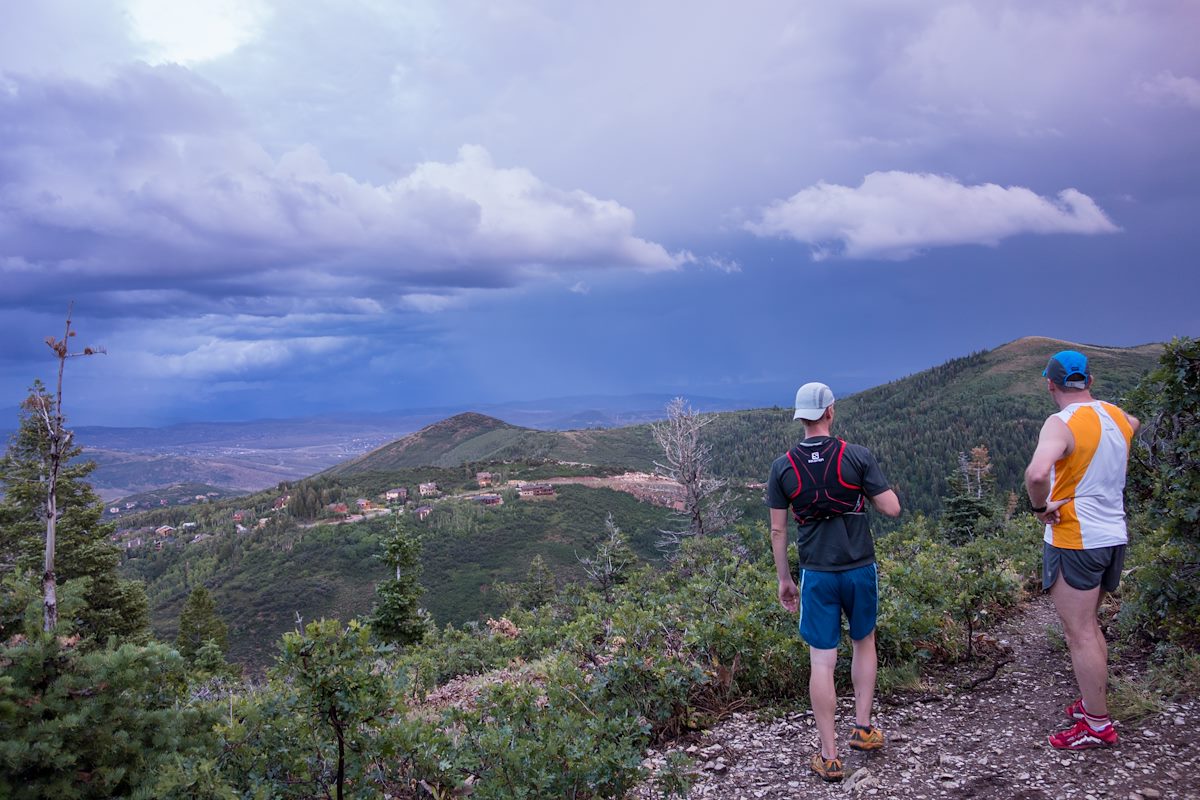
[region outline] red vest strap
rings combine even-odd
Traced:
[[[801,491],[803,484],[801,476],[801,472],[796,463],[791,450],[789,450],[786,455],[792,467],[797,480],[797,489],[789,497],[789,499],[794,499]],[[839,474],[840,472],[840,464],[839,466]]]

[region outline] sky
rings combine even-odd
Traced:
[[[69,306],[79,346],[103,347],[107,354],[67,362],[64,408],[74,424],[149,425],[496,403],[589,394],[664,393],[787,407],[799,383],[821,379],[843,395],[1031,334],[1116,347],[1199,334],[1200,170],[1200,2],[1188,1],[901,0],[563,3],[556,0],[205,0],[44,0],[4,5],[0,24],[0,408],[15,408],[35,377],[51,383],[57,366],[44,338],[62,335]]]

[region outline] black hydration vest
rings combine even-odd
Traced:
[[[865,496],[862,491],[862,487],[848,483],[842,477],[842,463],[846,442],[840,439],[828,438],[823,442],[812,444],[800,443],[786,454],[797,478],[798,485],[796,491],[789,497],[795,519],[799,525],[835,517],[846,513],[861,512],[865,505]]]

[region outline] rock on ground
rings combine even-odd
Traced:
[[[1196,699],[1164,703],[1160,712],[1138,720],[1116,722],[1121,739],[1115,747],[1076,753],[1053,750],[1046,734],[1070,725],[1062,709],[1078,695],[1067,654],[1062,648],[1057,617],[1046,598],[1037,598],[998,633],[999,643],[1011,659],[991,678],[970,689],[877,699],[875,721],[888,736],[884,750],[868,754],[841,748],[846,777],[842,783],[823,783],[809,771],[808,762],[818,743],[815,726],[809,711],[762,722],[751,714],[736,714],[692,742],[678,742],[648,756],[646,766],[653,772],[662,766],[671,750],[683,750],[692,758],[695,780],[688,799],[752,800],[780,798],[899,798],[906,800],[941,798],[986,798],[990,800],[1150,800],[1154,798],[1200,799],[1200,749],[1194,744],[1194,726],[1200,706]],[[837,724],[843,744],[854,722],[852,698],[842,698]],[[661,797],[650,780],[629,796],[638,800]],[[962,676],[961,685],[987,675]]]

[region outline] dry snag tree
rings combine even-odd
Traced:
[[[55,354],[58,364],[56,390],[52,404],[44,394],[33,394],[25,402],[26,409],[31,412],[42,425],[47,443],[44,478],[46,485],[45,511],[46,527],[42,583],[44,612],[43,629],[49,633],[56,627],[58,618],[55,564],[56,526],[59,514],[57,506],[57,488],[62,465],[69,448],[72,433],[66,430],[62,406],[62,393],[65,364],[67,359],[104,353],[104,348],[86,347],[80,352],[70,352],[70,340],[77,334],[71,329],[73,302],[68,308],[63,339],[59,340],[51,336],[46,338],[46,343]]]
[[[682,529],[660,531],[662,536],[657,545],[662,549],[670,549],[678,546],[684,538],[723,533],[737,520],[737,513],[724,480],[711,476],[711,446],[702,440],[701,435],[704,427],[714,421],[715,417],[701,414],[689,406],[682,397],[676,397],[666,405],[667,419],[651,425],[652,435],[663,453],[665,463],[654,462],[656,472],[679,483],[683,487]]]

